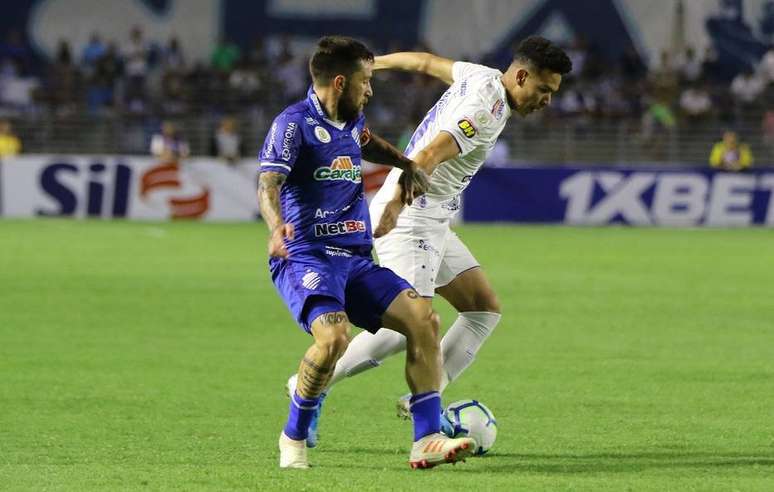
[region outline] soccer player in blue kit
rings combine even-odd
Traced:
[[[313,83],[305,99],[288,107],[275,118],[260,154],[261,168],[258,194],[262,214],[270,230],[268,249],[271,278],[297,323],[315,338],[299,365],[297,387],[291,398],[288,420],[279,438],[280,468],[309,468],[305,441],[310,423],[337,362],[348,346],[351,323],[373,332],[385,327],[400,333],[407,339],[406,379],[412,394],[411,407],[414,424],[414,440],[409,461],[412,468],[426,468],[463,459],[476,447],[471,438],[451,439],[440,432],[440,394],[441,365],[438,336],[439,320],[429,303],[423,301],[410,284],[389,270],[375,265],[371,257],[372,237],[370,220],[361,177],[361,158],[402,169],[403,202],[408,203],[427,188],[427,176],[409,159],[381,138],[369,132],[362,111],[372,94],[370,82],[374,57],[364,44],[349,38],[334,36],[321,38],[309,64]]]

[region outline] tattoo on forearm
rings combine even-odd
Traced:
[[[276,172],[262,172],[259,177],[258,192],[260,211],[270,230],[272,230],[281,223],[280,190],[286,179],[286,175]]]

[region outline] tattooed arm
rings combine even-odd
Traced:
[[[400,185],[399,189],[396,193],[396,197],[401,203],[410,205],[415,197],[425,194],[428,184],[427,174],[413,161],[407,157],[391,144],[379,136],[369,132],[367,141],[362,148],[362,155],[365,160],[398,168],[403,170],[399,181]]]
[[[258,198],[261,214],[269,227],[270,233],[268,248],[268,252],[270,256],[275,257],[287,258],[289,255],[284,242],[286,238],[292,240],[294,236],[294,228],[292,224],[284,223],[281,213],[280,204],[280,190],[287,177],[284,174],[275,172],[265,171],[260,173],[258,188]]]

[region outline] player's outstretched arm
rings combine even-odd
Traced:
[[[453,84],[452,68],[454,61],[449,59],[437,56],[430,53],[418,52],[399,52],[375,57],[374,66],[374,70],[386,69],[408,71],[427,74],[439,79],[448,84]]]
[[[293,240],[294,235],[294,228],[292,224],[288,223],[284,223],[281,213],[280,196],[280,190],[286,179],[285,175],[281,173],[268,171],[264,171],[259,174],[258,193],[258,198],[261,214],[270,230],[268,249],[268,255],[285,258],[289,256],[284,240],[285,238]]]
[[[414,161],[418,167],[424,170],[428,175],[432,173],[439,164],[445,161],[455,157],[461,152],[460,148],[452,135],[445,131],[441,131],[431,142],[414,156]],[[405,186],[402,180],[399,187],[396,190],[394,197],[386,204],[379,221],[374,230],[374,237],[378,238],[386,234],[396,226],[398,218],[402,210],[404,205],[401,199],[401,194],[404,193]]]
[[[404,171],[401,177],[401,186],[397,198],[401,204],[411,204],[414,198],[427,192],[428,181],[427,176],[423,170],[391,144],[377,135],[369,133],[367,142],[361,147],[362,157],[367,161],[399,168]]]

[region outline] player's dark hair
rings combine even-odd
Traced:
[[[325,84],[329,82],[338,75],[350,76],[358,69],[360,61],[373,62],[374,54],[362,43],[354,39],[342,36],[327,36],[320,39],[317,44],[317,48],[310,60],[309,67],[313,81]]]
[[[562,75],[569,73],[572,69],[572,63],[568,56],[562,48],[554,44],[547,39],[539,36],[530,36],[519,43],[514,56],[514,61],[519,61],[532,64],[539,70],[546,69]]]

